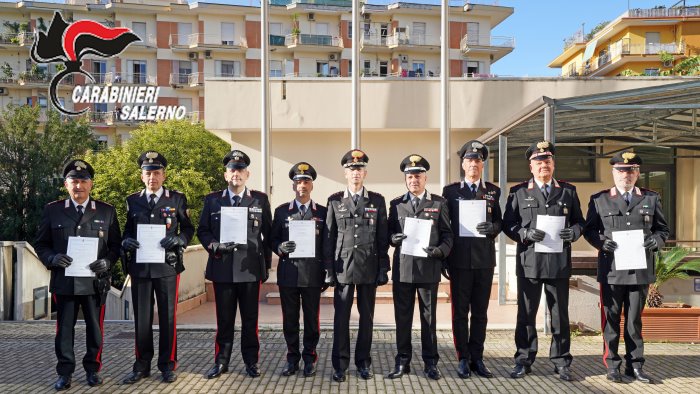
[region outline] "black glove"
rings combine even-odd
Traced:
[[[540,242],[544,240],[546,234],[544,231],[537,229],[527,229],[525,235],[525,240],[533,242]]]
[[[494,235],[496,231],[492,222],[482,222],[477,224],[476,228],[480,235]]]
[[[650,236],[648,237],[647,237],[643,245],[645,249],[654,250],[658,249],[658,244],[655,237],[651,236]]]
[[[165,254],[165,262],[171,266],[173,266],[174,267],[177,262],[178,258],[177,253],[173,251],[167,251]]]
[[[387,284],[389,279],[388,276],[387,272],[389,272],[384,268],[380,268],[379,273],[376,279],[376,284],[377,286],[381,286]]]
[[[335,272],[332,270],[326,270],[326,275],[324,280],[324,284],[328,286],[332,287],[336,286],[337,282],[337,278]]]
[[[166,250],[171,250],[177,247],[182,247],[186,246],[186,242],[181,236],[177,235],[169,235],[164,238],[160,241],[160,245]]]
[[[574,230],[571,228],[565,228],[561,230],[560,229],[559,235],[562,241],[568,242],[572,242],[574,240],[575,234]]]
[[[132,252],[139,248],[140,247],[140,243],[135,239],[131,238],[125,238],[122,242],[122,248],[128,252]]]
[[[442,251],[442,250],[437,247],[433,246],[429,246],[425,248],[422,249],[427,253],[428,257],[439,259],[443,259],[445,257]]]
[[[98,259],[93,262],[88,266],[90,270],[91,270],[97,274],[101,274],[108,271],[110,264],[108,260],[104,259]]]
[[[397,233],[392,235],[391,236],[391,244],[395,246],[400,246],[402,243],[403,239],[406,239],[407,237],[408,236],[402,233]]]
[[[60,253],[55,255],[54,255],[50,263],[50,267],[55,268],[65,268],[69,266],[73,260],[71,257],[65,254]]]
[[[218,253],[225,254],[232,253],[237,246],[239,246],[238,244],[234,242],[220,243],[216,242],[212,242],[210,248],[214,254]]]
[[[618,248],[618,244],[614,241],[609,239],[606,239],[603,244],[601,248],[604,251],[608,253],[612,253]]]
[[[288,254],[293,253],[296,249],[296,245],[295,241],[285,241],[280,244],[279,249],[280,254]]]
[[[262,282],[263,283],[265,283],[269,278],[269,269],[266,268],[263,273]]]
[[[451,280],[451,278],[449,272],[449,265],[447,261],[445,260],[442,261],[442,266],[441,270],[442,274],[446,279]]]

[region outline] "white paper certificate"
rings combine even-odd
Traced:
[[[136,260],[137,263],[165,263],[165,249],[161,247],[160,242],[166,235],[166,225],[137,224],[137,240],[140,245],[137,249]]]
[[[427,253],[423,249],[429,245],[432,220],[426,220],[414,218],[406,218],[403,231],[407,238],[403,240],[401,247],[401,253],[403,254],[421,257],[427,257]]]
[[[485,237],[485,235],[479,234],[476,228],[477,224],[486,221],[486,200],[459,200],[459,233],[460,237]]]
[[[643,230],[639,229],[638,230],[620,231],[616,231],[612,232],[612,239],[618,244],[618,248],[614,252],[615,264],[616,270],[647,269],[645,248],[644,247],[644,237]]]
[[[65,276],[80,277],[95,277],[94,272],[87,267],[97,259],[98,251],[99,238],[91,237],[79,237],[69,236],[67,250],[66,254],[73,259],[72,264],[65,268]]]
[[[544,253],[561,253],[563,250],[563,242],[558,234],[564,228],[566,216],[537,215],[537,229],[541,230],[545,232],[545,237],[543,241],[535,243],[535,252]]]
[[[315,242],[316,240],[315,233],[316,229],[315,226],[316,222],[313,220],[289,220],[289,240],[296,243],[295,251],[289,255],[292,258],[311,258],[315,257],[316,246]]]
[[[234,242],[240,244],[247,244],[247,221],[248,207],[221,207],[221,214],[220,237],[219,242],[223,243],[230,242]]]

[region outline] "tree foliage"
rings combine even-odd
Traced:
[[[62,119],[56,111],[46,111],[46,123],[42,125],[40,121],[41,111],[39,107],[19,106],[10,105],[0,115],[0,240],[18,240],[33,241],[40,221],[44,205],[59,198],[63,198],[68,195],[62,185],[62,168],[69,159],[82,156],[89,150],[97,147],[89,126],[83,118],[69,119]]]
[[[96,169],[92,196],[115,206],[122,231],[126,221],[126,209],[125,200],[127,196],[144,188],[140,175],[137,159],[141,153],[151,150],[161,153],[167,160],[165,187],[183,192],[187,197],[190,218],[196,226],[203,206],[203,197],[212,191],[224,188],[223,167],[221,160],[230,149],[230,145],[209,132],[200,124],[191,124],[185,121],[167,121],[155,123],[145,124],[131,134],[131,138],[119,145],[89,155],[85,158]],[[118,287],[124,278],[119,264],[113,267],[114,284]]]

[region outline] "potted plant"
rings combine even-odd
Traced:
[[[655,267],[656,275],[656,281],[650,285],[647,300],[647,306],[653,308],[662,307],[663,301],[663,296],[659,290],[660,285],[671,279],[689,279],[688,271],[700,272],[700,259],[696,259],[684,261],[691,251],[686,248],[677,246],[660,253]]]
[[[669,68],[673,67],[674,57],[673,55],[665,51],[660,51],[659,54],[660,59],[662,63],[663,67]]]
[[[4,62],[0,68],[2,71],[5,80],[10,81],[12,80],[14,76],[14,72],[11,66],[8,62]]]

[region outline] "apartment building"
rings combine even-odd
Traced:
[[[184,106],[192,122],[203,121],[205,80],[211,77],[260,77],[260,9],[256,6],[161,0],[67,0],[63,3],[32,2],[0,3],[0,105],[5,106],[9,103],[35,105],[45,108],[51,106],[47,90],[49,82],[60,66],[33,64],[29,56],[35,32],[47,30],[56,9],[67,22],[88,19],[110,26],[128,27],[141,38],[117,57],[109,59],[84,58],[82,67],[93,75],[96,83],[108,85],[145,85],[161,87],[157,104]],[[349,77],[351,72],[352,24],[350,0],[270,0],[269,26],[270,76],[274,78],[302,78]],[[440,6],[398,2],[387,5],[364,4],[362,15],[361,70],[364,77],[391,78],[427,78],[440,76]],[[513,37],[493,37],[490,31],[514,12],[514,8],[468,3],[462,7],[450,7],[450,76],[470,78],[490,76],[492,64],[514,49]],[[59,101],[70,110],[88,109],[88,116],[97,137],[106,144],[114,144],[138,126],[138,122],[121,121],[117,115],[121,104],[73,104],[71,98],[72,88],[86,83],[84,76],[76,75],[62,81],[59,87]]]
[[[597,77],[624,75],[663,75],[686,57],[700,55],[700,6],[681,6],[679,1],[679,5],[668,8],[661,6],[650,9],[630,9],[609,23],[591,37],[587,37],[580,31],[565,40],[564,51],[548,64],[550,68],[561,68],[561,75],[565,77],[576,77],[580,76]]]

